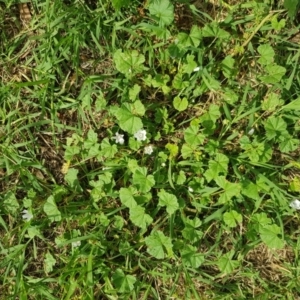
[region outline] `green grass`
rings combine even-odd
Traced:
[[[32,1],[28,6],[32,12],[28,22],[20,19],[18,1],[0,0],[0,299],[286,299],[298,299],[300,294],[299,237],[299,213],[295,199],[299,198],[300,184],[299,138],[300,126],[299,28],[296,3],[289,1],[276,4],[272,1],[238,2],[196,1],[193,6],[187,1],[154,0],[144,1],[74,1]]]

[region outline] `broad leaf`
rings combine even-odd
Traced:
[[[140,117],[136,116],[135,117],[136,107],[133,106],[133,104],[127,103],[123,103],[121,107],[115,113],[116,116],[119,122],[119,127],[120,125],[121,129],[131,134],[135,133],[143,127],[143,124]]]
[[[260,236],[262,240],[269,248],[278,249],[282,249],[284,246],[284,241],[283,239],[278,237],[278,235],[280,235],[282,233],[280,227],[275,224],[271,224],[273,225],[268,225],[260,226],[259,233],[260,231]]]
[[[225,204],[229,202],[232,198],[232,197],[237,196],[240,194],[241,187],[240,184],[236,183],[232,183],[226,180],[224,176],[220,176],[215,179],[215,180],[218,185],[224,190],[221,194],[219,199],[219,203],[221,204]]]
[[[131,275],[125,275],[122,269],[117,269],[113,275],[112,277],[113,281],[113,284],[117,289],[119,293],[127,293],[133,290],[134,289],[134,285],[136,281],[136,277]]]
[[[55,259],[49,251],[45,254],[44,263],[45,272],[48,273],[53,271],[53,268],[56,263],[56,260]]]
[[[226,176],[227,172],[229,160],[227,156],[221,153],[217,153],[214,159],[209,161],[209,169],[205,172],[204,176],[205,176],[208,182],[209,182],[212,180],[217,178],[220,173],[222,173]]]
[[[203,144],[205,137],[203,134],[198,133],[199,129],[199,126],[194,125],[190,125],[185,131],[184,134],[184,138],[187,144],[188,144],[191,146],[195,146]]]
[[[44,210],[44,211],[52,223],[53,222],[60,221],[61,219],[61,214],[59,210],[58,209],[53,196],[49,196],[45,203],[43,208]]]
[[[162,27],[166,25],[170,25],[173,21],[174,17],[174,7],[169,0],[152,0],[150,5],[149,6],[149,10],[151,15],[156,17],[159,21],[159,25]]]
[[[275,53],[273,49],[270,45],[271,44],[266,44],[264,45],[260,45],[257,49],[257,50],[260,54],[261,55],[259,59],[258,60],[259,63],[263,65],[267,65],[273,62],[274,57]]]
[[[101,143],[101,153],[100,151],[101,156],[105,157],[106,158],[113,158],[118,151],[117,145],[113,144],[114,145],[111,145],[108,138],[104,138]]]
[[[223,218],[224,221],[226,225],[233,228],[237,226],[237,224],[242,222],[242,215],[235,211],[236,210],[232,210],[229,212],[224,213]]]
[[[203,254],[198,252],[199,251],[197,248],[190,245],[186,245],[182,251],[180,251],[181,253],[182,260],[185,266],[195,268],[197,268],[204,262],[205,258]]]
[[[158,194],[159,198],[159,205],[162,206],[166,206],[167,213],[170,215],[174,213],[179,207],[178,201],[176,196],[172,194],[166,192],[162,189]]]
[[[131,77],[135,74],[137,73],[141,73],[144,69],[144,65],[143,64],[145,60],[145,59],[144,55],[137,53],[139,52],[135,50],[129,51],[129,50],[123,53],[121,49],[118,49],[114,54],[113,58],[116,65],[117,70],[122,73],[127,77]]]
[[[16,214],[19,208],[19,204],[16,198],[14,193],[11,191],[10,191],[6,193],[4,197],[3,204],[4,209],[10,214]]]
[[[133,184],[137,186],[139,191],[143,193],[149,192],[152,187],[153,187],[155,183],[154,176],[152,175],[147,175],[147,168],[145,167],[139,167],[135,172],[133,175]]]
[[[150,236],[149,236],[145,238],[145,242],[147,246],[147,252],[154,257],[158,259],[164,259],[166,255],[165,252],[167,252],[167,256],[169,257],[173,257],[173,252],[172,248],[173,246],[170,238],[165,236],[163,232],[159,231],[152,231]]]
[[[137,206],[137,204],[133,195],[136,191],[133,187],[128,187],[130,188],[121,188],[120,191],[120,199],[122,203],[123,204],[127,207],[129,208],[133,208]]]
[[[176,96],[173,101],[173,105],[175,109],[179,111],[183,111],[187,109],[188,105],[188,101],[186,97],[182,98],[182,99],[178,96]]]
[[[266,68],[265,68],[268,74],[269,75],[261,76],[260,78],[264,83],[269,84],[274,84],[280,82],[280,81],[286,72],[286,69],[283,67],[276,64],[269,64],[271,65],[267,65]]]
[[[266,135],[269,140],[277,138],[288,133],[286,129],[287,128],[287,124],[286,123],[283,119],[279,117],[272,116],[268,118],[264,125],[266,131]]]
[[[130,209],[130,219],[132,222],[134,224],[139,227],[143,229],[145,229],[151,224],[153,220],[151,216],[145,213],[145,208],[144,208],[140,206],[136,206]]]
[[[231,274],[234,270],[236,268],[241,264],[236,260],[232,260],[232,257],[234,253],[232,250],[231,252],[227,253],[219,258],[217,264],[220,270],[223,274]]]

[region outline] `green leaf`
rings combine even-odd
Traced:
[[[145,107],[140,100],[135,101],[133,104],[133,108],[132,106],[133,110],[132,111],[134,115],[144,116],[145,112]]]
[[[87,138],[84,142],[84,145],[85,149],[90,149],[93,145],[97,143],[98,139],[98,137],[96,133],[91,129],[88,131]]]
[[[262,109],[266,111],[275,111],[276,108],[281,106],[285,103],[284,102],[283,100],[279,98],[278,94],[274,93],[271,93],[263,100],[262,105]]]
[[[205,256],[199,252],[197,248],[190,245],[186,245],[182,251],[180,251],[181,253],[182,260],[185,266],[194,268],[198,268],[204,262],[205,258]]]
[[[271,44],[267,44],[263,45],[260,45],[257,49],[261,56],[260,57],[258,60],[259,63],[263,65],[267,65],[273,62],[275,53],[273,49],[270,45]]]
[[[66,149],[64,155],[65,160],[70,160],[70,162],[73,158],[75,156],[80,153],[80,148],[78,146],[74,145],[68,145]]]
[[[178,150],[179,152],[178,146],[176,144],[166,143],[168,144],[164,147],[169,150],[170,154],[169,156],[171,159],[176,157],[178,154]]]
[[[270,140],[277,138],[278,138],[282,135],[288,134],[287,129],[286,131],[287,126],[286,122],[280,117],[270,116],[264,124],[265,129],[266,131],[266,135],[269,141]]]
[[[125,275],[123,271],[121,269],[117,269],[113,275],[112,278],[113,284],[117,289],[119,293],[128,293],[134,289],[134,285],[136,281],[136,277],[132,275]]]
[[[290,183],[289,182],[289,187],[290,191],[299,193],[300,191],[300,178],[298,177],[294,177]]]
[[[53,271],[53,268],[56,263],[56,260],[55,259],[49,251],[45,254],[44,263],[45,272],[48,273]]]
[[[229,212],[224,213],[223,218],[224,221],[226,225],[232,228],[236,227],[237,225],[237,223],[241,223],[242,221],[242,215],[237,212],[238,211],[232,210]]]
[[[274,15],[271,20],[271,22],[272,28],[278,31],[279,31],[285,27],[286,25],[286,20],[284,19],[282,19],[279,21],[278,22],[277,15]]]
[[[279,150],[284,153],[289,153],[295,151],[299,146],[299,139],[294,139],[287,135],[284,139],[279,145]]]
[[[259,194],[260,189],[259,188],[257,185],[248,180],[244,180],[242,184],[242,188],[241,193],[246,196],[250,198],[255,200],[259,200],[260,199]]]
[[[114,54],[113,58],[116,65],[117,70],[122,73],[127,77],[131,77],[135,74],[140,73],[145,69],[143,63],[145,62],[145,58],[144,55],[138,53],[138,51],[134,50],[129,51],[129,50],[123,53],[121,49],[118,49]]]
[[[133,208],[137,206],[137,204],[133,195],[136,191],[133,187],[128,187],[130,188],[121,188],[120,191],[120,199],[122,203],[123,204],[127,207],[129,208]]]
[[[181,90],[188,87],[190,85],[189,81],[185,81],[183,78],[183,74],[179,73],[177,73],[174,78],[172,82],[172,86],[176,89]]]
[[[201,221],[197,217],[193,219],[186,219],[185,222],[185,227],[182,231],[182,234],[185,239],[191,243],[194,243],[200,240],[203,235],[203,232],[199,230],[195,229],[198,228],[200,225],[201,227]]]
[[[151,80],[151,84],[153,87],[160,88],[161,88],[163,92],[165,95],[169,93],[170,91],[170,87],[167,85],[170,80],[170,76],[166,74],[164,75],[158,74]]]
[[[143,193],[150,191],[150,189],[154,186],[155,182],[154,177],[153,175],[148,175],[147,177],[147,168],[145,167],[138,167],[133,175],[133,184],[138,186],[138,190]]]
[[[300,109],[300,97],[299,97],[295,100],[294,100],[291,102],[285,105],[280,109],[282,110],[288,110],[295,111],[293,110],[299,111]]]
[[[228,166],[229,160],[227,156],[221,153],[217,153],[214,159],[209,161],[209,169],[203,174],[209,183],[212,180],[217,178],[220,173],[224,173],[225,176],[227,173]]]
[[[175,109],[179,111],[183,111],[187,109],[188,105],[188,101],[186,97],[182,98],[182,99],[178,96],[176,96],[173,101],[173,105]]]
[[[176,184],[181,185],[186,181],[186,179],[185,172],[181,170],[178,175],[176,179]]]
[[[152,0],[149,6],[149,11],[151,15],[156,17],[158,19],[160,27],[164,27],[165,25],[169,25],[173,22],[174,16],[174,7],[169,0]]]
[[[159,193],[158,191],[159,201],[159,205],[162,206],[166,206],[167,213],[170,215],[174,213],[179,207],[178,201],[176,196],[172,194],[166,192],[162,189]]]
[[[223,97],[226,102],[227,103],[231,105],[234,105],[239,99],[238,95],[232,90],[227,88],[224,89],[225,93],[224,92]]]
[[[100,155],[105,157],[106,158],[113,158],[118,151],[117,145],[114,145],[116,144],[111,145],[108,138],[104,138],[101,143],[101,150]]]
[[[292,19],[296,16],[298,9],[299,5],[299,1],[297,0],[284,0],[284,8],[288,10],[288,16]]]
[[[198,133],[199,129],[199,126],[191,125],[184,131],[184,139],[188,145],[189,144],[191,146],[195,146],[202,145],[205,139],[205,136],[202,134]]]
[[[197,148],[198,147],[187,145],[189,144],[183,144],[183,145],[181,149],[181,153],[183,158],[185,159],[193,156]]]
[[[132,222],[134,224],[139,227],[143,229],[145,229],[151,224],[153,220],[151,216],[145,213],[145,208],[144,208],[140,206],[137,206],[130,209],[130,219]]]
[[[241,188],[240,184],[236,183],[232,183],[226,180],[224,176],[220,176],[215,179],[215,180],[218,185],[219,186],[224,190],[222,194],[220,196],[218,203],[220,204],[224,204],[229,202],[234,196],[238,196],[240,193]]]
[[[133,104],[127,103],[123,103],[121,107],[117,110],[115,114],[117,119],[118,119],[120,128],[125,131],[131,134],[135,133],[143,127],[143,122],[142,124],[141,118],[134,115],[134,110],[137,108],[132,105]]]
[[[245,154],[250,160],[252,162],[267,162],[271,159],[272,155],[272,147],[265,142],[258,142],[255,138],[251,144],[250,140],[247,136],[243,136],[240,140],[241,146],[245,151]],[[240,156],[242,157],[245,155]]]
[[[251,218],[251,222],[253,222],[255,227],[255,230],[258,231],[267,225],[272,223],[272,221],[271,219],[267,217],[266,213],[255,213]]]
[[[37,236],[41,239],[44,240],[44,238],[42,234],[41,233],[41,232],[37,226],[30,226],[27,230],[28,235],[30,239],[32,239],[36,236]]]
[[[280,82],[280,81],[285,74],[286,73],[286,69],[283,67],[276,64],[270,64],[272,65],[267,65],[265,69],[267,71],[268,75],[262,76],[260,77],[261,81],[262,81],[267,84],[274,84]]]
[[[69,186],[75,190],[73,191],[75,191],[79,192],[83,190],[82,189],[79,182],[77,175],[78,175],[78,170],[74,168],[69,168],[66,175],[65,174],[65,179]]]
[[[190,45],[194,47],[198,47],[202,38],[202,34],[201,30],[198,26],[194,25],[193,25],[190,31],[189,37],[190,41]]]
[[[115,10],[116,9],[118,12],[121,8],[126,7],[127,9],[127,6],[128,8],[131,1],[129,0],[112,0],[112,4]]]
[[[58,209],[53,196],[49,196],[44,205],[43,209],[46,214],[51,222],[56,222],[61,220],[61,214],[59,210]]]
[[[185,73],[190,74],[194,72],[194,70],[197,66],[197,65],[194,59],[195,58],[194,55],[187,55],[187,64],[184,64],[183,67],[183,73]]]
[[[14,193],[12,191],[8,191],[5,195],[3,201],[3,207],[7,213],[8,212],[10,214],[15,215],[17,212],[19,208],[19,204],[16,198]]]
[[[236,68],[234,67],[235,61],[233,57],[229,55],[225,57],[225,59],[221,62],[221,66],[223,73],[223,74],[226,78],[230,78],[236,74]]]
[[[138,97],[139,94],[141,90],[141,87],[137,84],[135,84],[129,91],[129,98],[131,101],[135,101]]]
[[[216,127],[216,122],[221,115],[220,110],[218,106],[214,104],[211,104],[209,108],[209,111],[204,114],[199,118],[200,122],[205,129],[203,133],[206,134],[213,134],[214,131]]]
[[[236,268],[241,264],[236,260],[232,260],[233,254],[234,256],[234,251],[231,251],[220,257],[217,263],[218,266],[220,270],[223,274],[231,274],[234,270]]]
[[[282,239],[277,236],[281,234],[281,230],[280,227],[275,224],[270,224],[272,225],[268,225],[260,226],[259,232],[262,240],[269,248],[278,249],[282,249],[284,246],[284,240]]]
[[[165,236],[163,232],[159,231],[152,231],[150,235],[144,239],[147,246],[147,252],[154,257],[158,259],[164,259],[166,255],[165,254],[165,250],[167,253],[168,257],[173,257],[173,252],[172,248],[173,246],[171,240],[171,238]]]

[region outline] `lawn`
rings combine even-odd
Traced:
[[[186,0],[36,0],[26,1],[0,0],[0,300],[135,299],[300,299],[300,68],[300,23],[299,4],[297,0],[271,1],[201,0],[193,2]]]

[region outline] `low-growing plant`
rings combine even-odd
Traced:
[[[284,5],[267,2],[198,2],[161,0],[137,1],[88,1],[36,1],[26,4],[30,12],[30,21],[10,30],[13,18],[18,19],[18,7],[11,1],[0,2],[2,49],[0,65],[2,81],[0,85],[1,144],[0,170],[1,182],[0,207],[0,290],[2,299],[246,299],[296,299],[299,293],[298,230],[300,203],[297,199],[300,189],[299,136],[300,98],[298,27],[295,21],[297,6],[293,1],[285,1]]]

